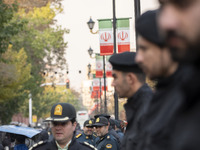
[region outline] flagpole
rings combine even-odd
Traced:
[[[137,19],[140,15],[140,0],[134,0],[135,14],[135,24]],[[136,30],[135,31],[135,37],[137,41],[138,34]],[[138,50],[138,46],[136,41],[136,52]]]
[[[116,22],[115,7],[115,0],[113,0],[113,34],[114,44],[113,42],[114,46],[114,54],[118,53],[116,51]],[[115,111],[115,119],[118,120],[118,97],[115,89],[114,91],[114,97]]]

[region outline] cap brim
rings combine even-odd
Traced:
[[[86,127],[93,127],[95,125],[89,124],[87,125],[84,126]]]
[[[93,125],[94,127],[99,126],[107,126],[108,124],[96,123]]]
[[[70,120],[70,118],[69,117],[61,118],[52,118],[50,117],[46,119],[45,122],[50,121],[62,122]]]

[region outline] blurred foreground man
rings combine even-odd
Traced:
[[[86,142],[94,146],[95,146],[95,140],[96,138],[93,133],[93,124],[92,120],[86,120],[84,123],[83,131],[82,133],[77,135],[77,137],[76,135],[77,141],[82,142]]]
[[[99,138],[97,142],[96,141],[96,145],[95,147],[99,150],[119,150],[119,146],[118,142],[114,139],[113,140],[113,136],[110,135],[108,129],[109,131],[109,125],[108,121],[109,122],[107,118],[103,117],[97,117],[95,120],[94,126],[96,129],[96,133]]]
[[[76,111],[74,107],[71,104],[67,103],[58,103],[54,105],[51,110],[51,117],[46,119],[48,120],[46,121],[51,121],[52,125],[52,133],[54,137],[54,138],[52,141],[48,142],[46,141],[40,142],[32,147],[31,149],[38,150],[89,150],[96,149],[91,145],[90,145],[87,143],[79,143],[74,136],[75,135],[76,121]]]
[[[150,101],[152,97],[152,91],[149,86],[145,83],[145,75],[136,63],[135,60],[136,53],[132,52],[123,52],[125,53],[115,54],[110,57],[109,61],[112,65],[113,68],[112,75],[114,79],[112,85],[115,89],[117,93],[120,98],[128,98],[127,102],[124,106],[124,107],[126,111],[126,116],[128,124],[126,130],[125,134],[122,141],[121,148],[121,149],[126,150],[133,150],[136,148],[139,138],[139,134],[142,130],[141,126],[142,126],[144,120],[143,119],[144,117]]]
[[[159,22],[161,29],[161,31],[167,42],[167,43],[171,50],[171,53],[174,59],[180,62],[187,63],[193,66],[196,71],[187,73],[190,74],[190,79],[184,82],[182,88],[185,98],[184,104],[181,110],[177,119],[176,126],[173,136],[173,146],[172,150],[200,150],[200,97],[199,93],[200,85],[200,27],[200,0],[160,0],[162,6],[161,11],[159,17]]]
[[[158,10],[148,11],[140,16],[136,23],[136,29],[139,35],[137,41],[139,48],[137,52],[136,61],[141,67],[150,79],[157,81],[156,86],[156,91],[152,99],[146,116],[142,134],[140,135],[142,140],[141,139],[137,149],[141,150],[171,150],[171,139],[172,133],[174,129],[174,125],[176,121],[177,113],[180,110],[183,103],[183,94],[181,90],[181,83],[187,78],[187,74],[188,67],[180,65],[172,59],[170,51],[165,45],[165,42],[162,38],[159,33],[159,29],[157,24],[157,20]]]

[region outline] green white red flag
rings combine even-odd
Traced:
[[[113,40],[112,25],[111,19],[100,19],[102,20],[98,20],[99,26],[99,31],[100,47],[100,55],[112,55],[113,53]]]
[[[107,59],[106,64],[106,77],[112,77],[112,66],[109,61],[108,61],[111,56],[109,55],[110,56],[106,56],[106,61]]]
[[[96,78],[102,78],[103,76],[103,57],[98,55],[96,55]]]
[[[126,51],[130,51],[130,36],[129,23],[129,19],[127,18],[120,18],[122,19],[117,19],[117,37],[116,35],[117,39],[118,49],[118,53],[121,53]]]

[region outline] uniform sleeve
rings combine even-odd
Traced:
[[[119,144],[114,140],[110,140],[106,142],[105,145],[105,149],[103,150],[119,150]]]

